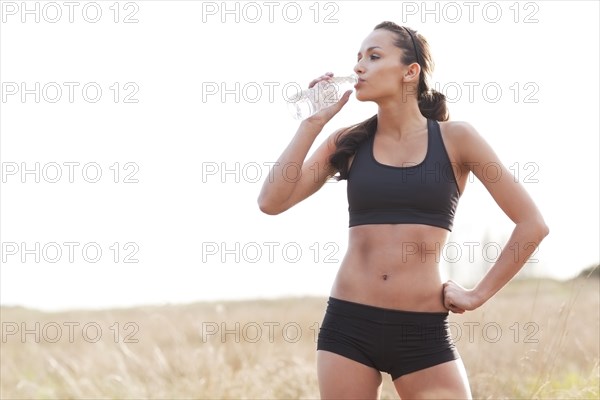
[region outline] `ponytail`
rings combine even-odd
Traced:
[[[426,90],[419,95],[418,102],[419,110],[424,117],[438,121],[447,121],[449,118],[449,112],[447,107],[446,96],[443,94],[435,90]]]

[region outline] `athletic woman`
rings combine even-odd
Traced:
[[[306,159],[308,151],[327,123],[348,101],[351,91],[347,91],[338,102],[302,121],[296,133],[264,183],[258,202],[262,212],[273,215],[283,212],[316,192],[331,176],[346,180],[349,210],[349,243],[332,288],[317,343],[317,368],[321,397],[332,399],[377,399],[381,393],[382,372],[389,373],[400,397],[408,399],[470,399],[471,394],[465,369],[449,333],[448,312],[463,313],[480,307],[513,278],[549,231],[538,209],[528,194],[503,165],[491,147],[469,123],[449,120],[444,95],[430,89],[428,81],[434,67],[427,40],[414,30],[383,21],[366,37],[359,50],[354,70],[360,79],[355,86],[356,100],[377,103],[377,114],[361,123],[335,131]],[[494,265],[473,288],[467,289],[452,281],[442,282],[439,267],[440,254],[452,228],[456,208],[469,174],[473,173],[484,185],[498,205],[515,224],[513,232]],[[291,163],[302,166],[300,180],[284,180],[283,169]],[[483,167],[494,163],[501,171],[500,179],[487,180]],[[328,73],[310,82],[309,87],[333,76]]]

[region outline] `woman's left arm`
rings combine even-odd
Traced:
[[[516,225],[507,243],[492,267],[473,289],[466,289],[451,280],[444,284],[444,303],[447,309],[456,313],[462,313],[466,310],[472,310],[482,305],[511,280],[523,266],[549,231],[540,212],[522,185],[514,180],[513,176],[501,162],[491,147],[470,124],[462,122],[453,122],[449,127],[449,133],[457,143],[458,155],[462,168],[473,173],[483,184],[503,211]],[[486,178],[484,169],[491,163],[499,168],[501,178],[492,180]]]

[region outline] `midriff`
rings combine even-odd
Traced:
[[[442,291],[442,282],[439,266],[443,248],[449,233],[446,229],[432,226],[416,224],[370,224],[354,226],[349,229],[349,237],[348,248],[339,269],[331,291],[331,296],[340,299],[385,308],[410,311],[433,312],[446,312],[443,302]]]

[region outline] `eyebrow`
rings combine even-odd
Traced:
[[[370,47],[365,51],[368,52],[376,48],[382,49],[381,47],[377,46],[374,46]],[[361,54],[360,51],[357,54],[357,56]]]

